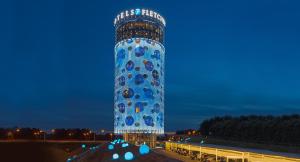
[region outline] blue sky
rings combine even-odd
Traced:
[[[40,1],[36,0],[15,0],[2,3],[0,8],[1,22],[0,31],[1,35],[0,62],[0,127],[22,126],[48,128],[59,127],[83,127],[113,129],[113,86],[114,64],[113,60],[114,34],[113,19],[122,10],[140,7],[156,10],[164,16],[167,22],[165,43],[166,51],[166,108],[166,131],[187,128],[196,128],[202,120],[217,115],[266,114],[285,114],[300,113],[300,54],[300,12],[299,8],[300,2],[295,0],[246,0],[242,1],[192,0],[179,1],[169,0],[63,0]]]

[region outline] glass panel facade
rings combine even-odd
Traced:
[[[162,44],[155,40],[150,39],[144,38],[133,38],[118,42],[115,47],[115,76],[114,121],[114,127],[115,133],[147,133],[164,134],[164,66],[165,50]],[[152,27],[146,27],[150,29]],[[131,31],[135,33],[135,30]]]

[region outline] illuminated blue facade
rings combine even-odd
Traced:
[[[115,49],[115,81],[114,114],[114,132],[118,134],[127,133],[145,133],[164,134],[164,71],[165,49],[161,42],[140,35],[136,35],[131,38],[126,39],[116,42]],[[139,20],[144,17],[138,16]],[[147,21],[147,16],[145,18]],[[152,21],[156,21],[152,19]],[[132,23],[132,16],[131,21]]]

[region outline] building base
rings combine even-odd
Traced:
[[[156,146],[156,141],[157,137],[156,134],[136,134],[130,133],[127,133],[123,134],[123,136],[124,140],[128,142],[129,143],[136,145],[140,145],[145,143],[146,144],[151,148],[155,148]]]

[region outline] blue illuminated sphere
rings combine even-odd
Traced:
[[[124,86],[125,84],[125,78],[126,77],[122,76],[118,78],[119,84],[120,86]]]
[[[80,146],[84,149],[87,147],[85,146],[87,145],[83,144]]]
[[[145,68],[149,71],[152,71],[154,67],[153,63],[151,61],[147,61],[145,64]]]
[[[152,98],[154,98],[153,93],[154,92],[150,89],[146,88],[144,88],[144,93],[146,98],[154,99]]]
[[[126,152],[124,156],[125,160],[132,160],[134,157],[133,153],[131,152]]]
[[[159,74],[157,70],[153,70],[152,73],[152,75],[154,79],[158,79],[159,78]]]
[[[139,152],[141,155],[148,154],[150,151],[149,145],[148,147],[146,144],[144,144],[139,147]]]
[[[113,160],[119,159],[119,155],[116,153],[114,154],[113,155]]]
[[[115,149],[114,148],[114,146],[110,144],[109,146],[108,144],[108,149],[111,150]]]
[[[135,76],[135,83],[136,85],[140,85],[140,84],[144,83],[144,78],[142,74],[139,74]]]
[[[144,116],[143,118],[146,125],[149,126],[154,126],[153,119],[151,116]]]
[[[155,104],[154,105],[154,109],[153,109],[155,113],[159,113],[160,109],[160,105],[157,103]]]
[[[125,57],[126,52],[125,51],[124,49],[120,49],[117,53],[117,59],[124,59]]]
[[[126,125],[130,126],[133,125],[134,122],[134,118],[131,116],[127,116],[125,120]]]
[[[159,50],[155,50],[153,55],[151,57],[156,59],[159,60],[160,58],[160,51]]]
[[[158,78],[157,80],[153,80],[155,81],[153,82],[155,86],[159,86],[160,84],[160,82]]]
[[[119,103],[121,104],[118,104],[119,111],[122,113],[126,112],[125,111],[125,104],[123,103]]]
[[[126,65],[126,69],[129,71],[133,70],[134,66],[134,62],[130,60],[131,61],[128,61]]]
[[[133,89],[129,88],[124,90],[122,95],[123,95],[124,98],[132,98],[134,96],[134,92]]]
[[[135,48],[135,53],[136,57],[139,57],[144,55],[145,51],[145,49],[143,47],[139,46]]]

